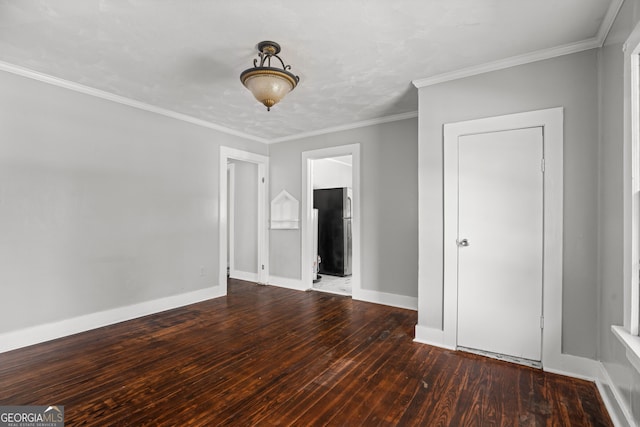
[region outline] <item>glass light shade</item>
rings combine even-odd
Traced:
[[[254,59],[254,67],[243,71],[240,76],[241,82],[254,96],[257,100],[266,106],[268,110],[277,103],[283,99],[285,95],[294,89],[297,85],[300,78],[289,71],[291,67],[285,63],[278,55],[280,51],[280,45],[272,41],[263,41],[258,44],[259,58],[260,60],[258,65],[258,59]],[[283,68],[271,67],[272,59],[279,61]]]
[[[262,103],[268,108],[270,108],[277,103],[295,87],[288,78],[284,78],[276,74],[260,74],[256,73],[245,80],[244,83],[258,101]]]

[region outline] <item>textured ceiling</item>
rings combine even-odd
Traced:
[[[612,0],[335,0],[313,1],[291,0],[228,0],[0,0],[0,61],[196,118],[242,133],[269,140],[417,111],[417,91],[410,81],[518,55],[594,38],[598,32]],[[239,75],[256,57],[256,44],[262,40],[274,40],[282,45],[281,57],[300,78],[300,85],[269,113],[240,83]]]

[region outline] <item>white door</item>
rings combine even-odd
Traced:
[[[460,136],[458,140],[459,183],[458,202],[458,346],[537,361],[541,360],[541,330],[543,275],[543,136],[541,127]]]

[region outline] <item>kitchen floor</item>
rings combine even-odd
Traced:
[[[322,274],[319,282],[313,284],[313,289],[319,291],[332,293],[341,295],[345,295],[352,296],[351,276],[341,277]]]

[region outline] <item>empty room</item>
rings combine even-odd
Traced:
[[[4,0],[0,8],[0,426],[282,425],[301,426],[638,426],[640,419],[640,0],[496,0],[302,1]]]

